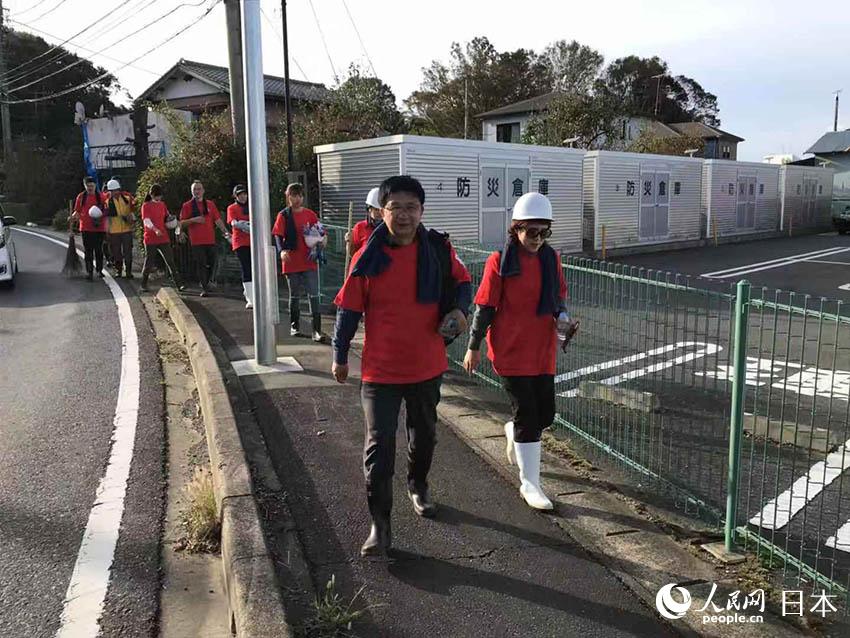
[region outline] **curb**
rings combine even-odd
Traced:
[[[289,638],[292,634],[276,579],[273,560],[265,541],[245,452],[242,445],[225,383],[212,349],[202,329],[192,313],[173,289],[162,287],[155,297],[167,311],[184,340],[197,386],[204,422],[216,500],[222,523],[221,542],[222,563],[231,619],[231,631],[240,638],[267,636]]]

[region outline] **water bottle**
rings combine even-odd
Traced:
[[[557,335],[560,342],[566,341],[570,330],[571,323],[570,316],[564,311],[562,311],[557,318],[556,327]]]

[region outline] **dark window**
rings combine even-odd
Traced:
[[[678,182],[674,182],[674,195],[680,195],[681,193],[681,182],[676,181]]]
[[[764,195],[764,184],[759,184],[759,195]]]
[[[722,148],[722,158],[725,159],[730,159],[731,157],[731,146],[725,144]]]
[[[823,194],[823,186],[822,184],[818,186],[818,194],[821,195]]]
[[[508,123],[504,124],[498,124],[496,128],[496,142],[513,143],[518,143],[520,140],[520,127],[519,123]]]

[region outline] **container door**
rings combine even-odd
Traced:
[[[652,172],[642,172],[640,186],[641,191],[639,221],[639,239],[652,239],[655,235],[655,206],[656,202],[655,185],[656,175]]]
[[[736,228],[744,228],[746,225],[746,205],[747,197],[746,193],[747,183],[747,178],[739,176],[737,180],[736,211]]]
[[[808,195],[805,206],[806,216],[806,223],[809,225],[814,225],[815,221],[816,199],[816,192],[817,184],[815,179],[807,179],[808,191]]]
[[[480,174],[481,217],[480,226],[480,242],[487,244],[499,244],[505,242],[506,218],[506,166],[494,164],[481,165]]]
[[[654,237],[659,238],[666,238],[669,234],[669,204],[670,174],[658,172],[655,175],[655,185],[656,197],[654,221],[655,225],[654,230]]]
[[[755,229],[756,211],[757,183],[756,177],[749,177],[747,180],[747,189],[746,224],[746,228]]]

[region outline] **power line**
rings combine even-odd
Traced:
[[[265,19],[270,27],[277,38],[282,44],[282,36],[275,28],[274,24],[261,7],[261,14]],[[290,55],[290,57],[295,65],[298,69],[306,81],[310,81],[303,69],[300,65],[297,60],[294,56]]]
[[[374,77],[378,77],[377,73],[367,50],[364,42],[360,34],[356,24],[348,7],[346,0],[341,0],[354,30],[360,43],[362,51],[363,51],[372,70]]]
[[[328,48],[326,40],[313,4],[312,0],[308,0],[317,27],[329,62],[331,67],[334,80],[338,83],[339,79],[332,59]]]
[[[60,43],[41,53],[14,70],[8,72],[8,74],[18,73],[23,67],[32,64],[43,57],[48,55],[64,46],[87,31],[100,24],[96,21],[86,27]],[[32,26],[23,23],[16,19],[10,17],[10,21],[35,31],[39,31]],[[116,11],[133,0],[125,0],[118,5],[111,11]]]
[[[185,3],[178,5],[170,11],[163,15],[146,24],[130,34],[121,37],[111,44],[97,51],[93,55],[97,55],[116,46],[125,42],[130,38],[138,34],[161,21],[174,13],[181,8],[188,6],[191,7],[199,7],[206,3],[207,0],[202,0],[196,4],[189,3]],[[49,78],[64,72],[86,61],[85,59],[80,59],[58,70],[41,77],[26,84],[10,87],[6,93],[14,93],[39,83]]]
[[[31,19],[32,22],[35,22],[48,15],[56,10],[68,1],[66,0],[60,0],[60,2],[50,9],[49,9],[38,16],[38,17]]]
[[[41,35],[54,39],[59,39],[59,37],[34,27],[27,25],[15,20],[14,22],[19,25],[27,28]],[[128,66],[155,76],[159,76],[162,74],[143,67],[132,65]],[[87,53],[94,54],[95,50],[76,44],[70,45]],[[123,60],[112,57],[105,54],[99,54],[106,59],[121,64],[126,64]]]
[[[201,15],[190,23],[174,33],[164,40],[158,43],[150,49],[124,64],[113,71],[104,73],[97,77],[91,80],[73,87],[42,97],[9,101],[3,102],[9,104],[17,104],[41,102],[59,97],[81,90],[98,82],[133,64],[189,30],[200,22],[211,13],[216,6],[222,2],[222,0],[215,0],[211,6]]]
[[[40,0],[28,8],[24,9],[19,13],[16,15],[22,15],[23,13],[27,13],[33,10],[45,2],[47,0]]]

